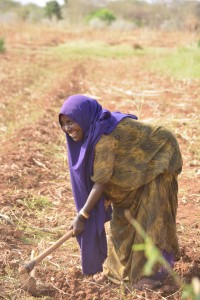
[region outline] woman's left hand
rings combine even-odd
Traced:
[[[111,200],[107,200],[107,198],[104,202],[104,206],[106,210],[108,209],[112,202]]]

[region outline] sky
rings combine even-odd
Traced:
[[[20,3],[22,4],[26,4],[33,3],[38,5],[39,6],[45,6],[46,4],[49,0],[15,0],[15,1]],[[63,5],[64,4],[64,0],[55,0],[61,5]],[[147,2],[154,2],[151,0],[147,0]],[[200,1],[200,0],[193,0],[196,1]]]
[[[20,3],[23,4],[27,4],[31,3],[35,4],[39,6],[45,6],[46,4],[49,0],[15,0],[15,1]],[[61,5],[65,4],[64,3],[64,0],[55,0]]]
[[[49,0],[15,0],[15,1],[20,3],[23,4],[27,4],[32,3],[42,7],[43,6],[45,6],[48,1],[51,1]],[[61,5],[65,4],[64,3],[64,0],[55,0]],[[147,2],[151,2],[153,0],[146,0]],[[115,0],[109,0],[112,1],[117,1]]]

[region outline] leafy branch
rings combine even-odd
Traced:
[[[147,260],[146,264],[144,266],[144,274],[148,276],[152,274],[153,272],[153,268],[157,263],[161,264],[174,279],[177,284],[181,287],[183,291],[182,295],[182,299],[200,300],[200,280],[197,278],[193,278],[191,284],[186,284],[184,285],[181,280],[181,279],[176,272],[174,272],[169,263],[166,261],[161,252],[154,244],[152,240],[146,233],[138,222],[133,218],[132,217],[130,212],[127,208],[124,212],[126,218],[134,227],[139,235],[143,238],[144,242],[143,244],[139,244],[133,245],[132,249],[135,251],[144,251],[145,257],[146,255]]]

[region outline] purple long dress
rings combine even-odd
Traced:
[[[136,119],[138,118],[133,115],[117,112],[111,113],[110,111],[103,109],[101,105],[95,100],[82,95],[72,95],[64,102],[60,112],[59,119],[60,121],[60,115],[63,114],[77,122],[82,129],[84,134],[84,141],[75,142],[70,136],[66,134],[68,154],[68,160],[73,194],[77,211],[78,213],[84,205],[86,201],[94,183],[90,179],[92,175],[93,169],[94,152],[95,146],[103,134],[109,134],[123,118],[128,117]],[[104,207],[104,200],[103,196],[98,202],[94,209],[91,211],[90,216],[86,223],[85,230],[77,239],[79,243],[81,251],[82,270],[84,274],[94,274],[102,271],[102,265],[107,256],[107,246],[104,223],[111,218],[111,210],[106,211]]]

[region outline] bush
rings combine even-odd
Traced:
[[[197,45],[200,49],[200,38],[197,43]]]
[[[99,19],[104,22],[108,24],[108,25],[112,23],[112,22],[116,20],[116,17],[115,16],[110,10],[106,9],[101,9],[97,11],[93,13],[92,13],[86,17],[86,21],[89,22],[93,19]]]
[[[0,53],[4,53],[5,51],[5,43],[3,38],[0,38]]]
[[[47,2],[45,8],[45,13],[48,18],[51,19],[55,16],[58,20],[62,19],[61,9],[59,3],[56,1],[52,0],[52,1]]]

